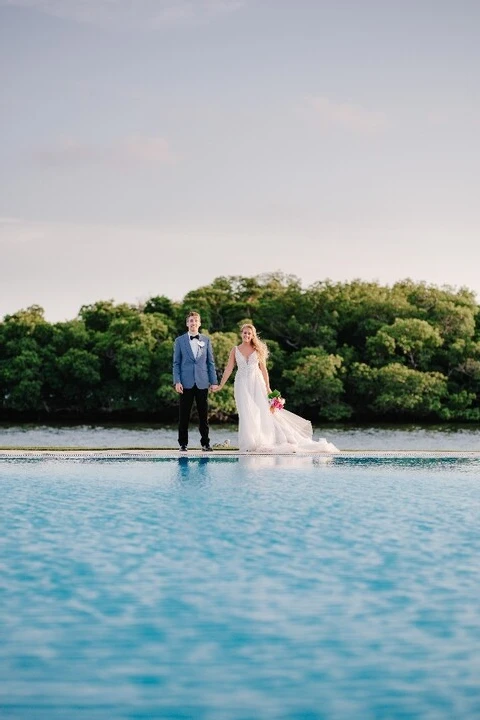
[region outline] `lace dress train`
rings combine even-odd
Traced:
[[[247,359],[236,346],[235,353],[237,368],[234,384],[235,399],[239,420],[238,439],[240,452],[312,452],[335,453],[340,451],[334,445],[323,438],[314,442],[312,424],[307,420],[285,409],[271,413],[264,379],[259,367],[257,351],[254,351]]]

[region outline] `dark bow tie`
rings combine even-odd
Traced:
[[[199,340],[199,334],[195,335],[190,335],[190,340],[196,339]]]

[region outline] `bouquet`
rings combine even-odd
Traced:
[[[270,411],[273,413],[284,408],[285,403],[285,399],[283,398],[278,390],[274,390],[268,393],[268,398],[270,407]]]

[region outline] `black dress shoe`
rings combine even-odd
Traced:
[[[188,449],[186,445],[181,445],[179,449],[179,451],[184,452],[186,452]]]
[[[202,447],[202,450],[207,452],[211,452],[212,451],[212,447],[210,445],[206,445]]]

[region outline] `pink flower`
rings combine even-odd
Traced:
[[[284,408],[285,403],[285,399],[281,397],[280,393],[278,391],[274,391],[268,394],[268,400],[269,398],[270,411],[273,413]]]

